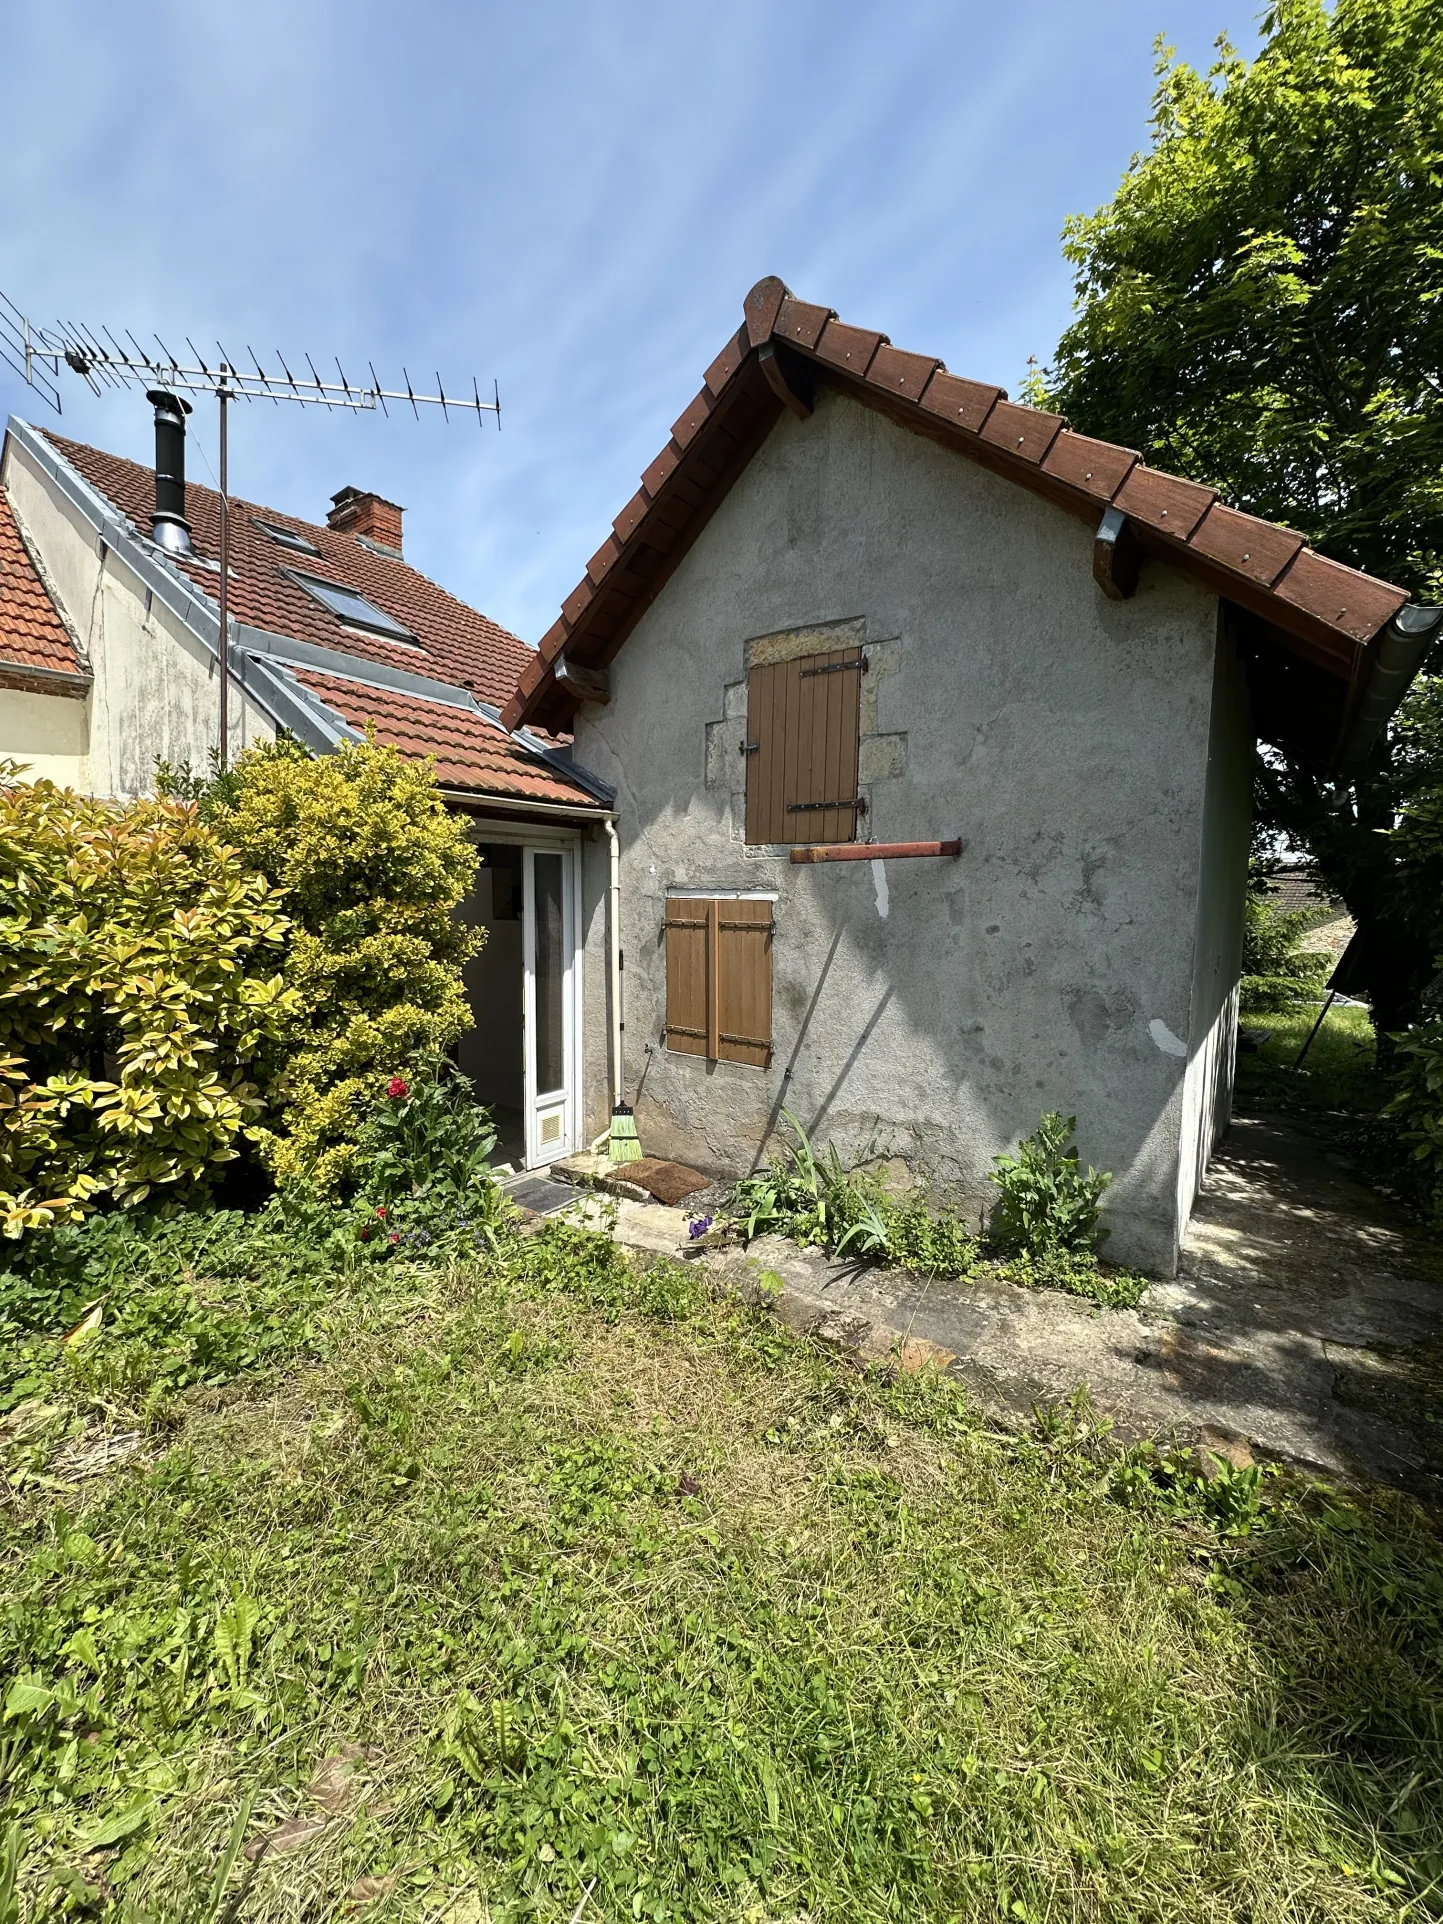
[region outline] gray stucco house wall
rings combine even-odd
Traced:
[[[765,1154],[784,1105],[847,1160],[903,1158],[941,1196],[979,1212],[989,1204],[991,1159],[1032,1129],[1045,1108],[1076,1114],[1082,1158],[1115,1173],[1106,1208],[1109,1257],[1170,1274],[1209,1149],[1228,1120],[1253,736],[1239,652],[1214,592],[1151,560],[1132,599],[1109,601],[1091,576],[1091,532],[1067,513],[836,391],[822,391],[810,419],[779,419],[615,658],[609,706],[588,705],[575,720],[575,759],[614,786],[621,848],[627,1079],[645,1149],[719,1172],[745,1172]],[[744,729],[748,662],[856,642],[866,646],[860,761],[865,836],[878,842],[962,837],[961,858],[792,866],[787,851],[743,843]],[[665,1049],[665,897],[671,889],[775,894],[773,1064],[763,1070]],[[599,837],[585,854],[588,1133],[606,1126],[606,850]]]

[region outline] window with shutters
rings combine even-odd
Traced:
[[[748,677],[746,804],[746,840],[750,845],[853,841],[858,835],[858,757],[861,679],[866,667],[861,648],[855,646],[786,661],[753,666]]]
[[[771,1060],[773,903],[768,899],[668,897],[665,926],[666,991],[666,1043],[669,1050],[766,1068]]]

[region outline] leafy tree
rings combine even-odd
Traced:
[[[1332,964],[1328,953],[1304,949],[1301,941],[1318,917],[1306,910],[1287,912],[1270,902],[1258,889],[1250,887],[1247,896],[1242,960],[1241,1003],[1243,1013],[1286,1012],[1318,999]]]
[[[280,1116],[262,1143],[280,1182],[303,1180],[325,1193],[348,1185],[354,1172],[357,1135],[387,1081],[446,1051],[472,1022],[462,974],[463,963],[480,948],[485,932],[468,930],[452,913],[472,887],[479,859],[461,820],[446,810],[431,768],[371,739],[319,758],[286,738],[244,753],[231,771],[211,785],[203,805],[244,861],[278,888],[293,924],[285,966],[286,981],[297,993],[296,1011],[283,1032],[288,1058],[271,1094]]]
[[[1150,150],[1134,159],[1109,205],[1067,222],[1064,250],[1076,269],[1077,315],[1034,389],[1082,430],[1138,448],[1152,462],[1213,485],[1237,506],[1301,530],[1321,551],[1401,585],[1417,600],[1443,599],[1443,8],[1434,0],[1281,0],[1264,15],[1262,50],[1248,63],[1225,40],[1206,75],[1160,51]],[[1259,816],[1308,848],[1361,927],[1361,968],[1381,1027],[1399,1027],[1412,1015],[1443,935],[1443,859],[1394,833],[1398,817],[1443,792],[1443,685],[1432,662],[1362,774],[1347,782],[1324,779],[1272,753],[1259,771]]]

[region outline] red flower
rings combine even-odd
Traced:
[[[389,1098],[396,1100],[404,1099],[409,1093],[409,1085],[401,1076],[393,1076],[388,1083],[386,1092]]]
[[[401,1238],[399,1232],[391,1232],[388,1239],[390,1244],[395,1245],[399,1244]]]
[[[383,1206],[377,1206],[375,1213],[377,1218],[384,1221],[387,1215],[387,1209]]]
[[[369,1240],[372,1233],[370,1226],[363,1226],[360,1231],[360,1240],[364,1242]]]

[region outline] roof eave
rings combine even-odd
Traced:
[[[557,684],[553,665],[560,654],[589,667],[609,663],[714,511],[732,480],[787,406],[805,415],[813,382],[822,381],[1095,525],[1108,508],[1121,509],[1144,552],[1186,573],[1265,626],[1273,641],[1341,683],[1347,727],[1382,700],[1367,694],[1386,634],[1407,605],[1404,591],[1320,557],[1296,534],[1226,507],[1212,490],[1145,466],[1134,452],[1072,433],[1062,418],[1009,402],[1001,389],[951,376],[939,361],[893,349],[885,336],[842,324],[832,311],[800,302],[775,278],[759,282],[746,297],[744,324],[708,369],[704,386],[676,423],[670,441],[651,465],[501,712],[505,725],[568,729],[582,702]],[[716,460],[716,443],[746,399],[752,402],[752,420],[730,459]],[[1354,733],[1339,737],[1336,756],[1357,754]],[[763,348],[779,363],[759,371]],[[1394,689],[1400,669],[1388,668],[1385,685]],[[1421,656],[1395,692],[1399,700]],[[1401,660],[1398,647],[1388,646],[1388,661]]]

